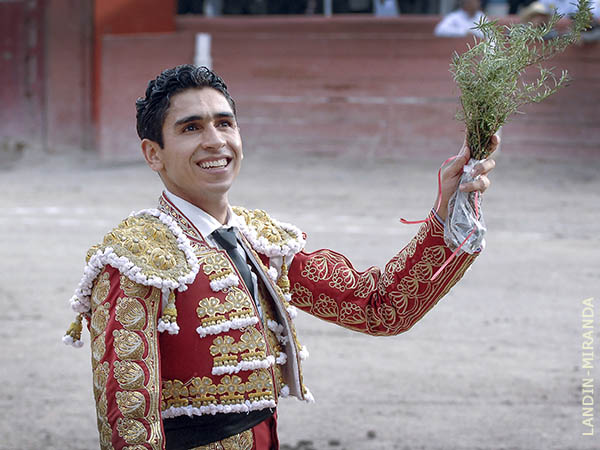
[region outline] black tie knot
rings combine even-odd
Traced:
[[[220,246],[229,253],[229,251],[237,248],[237,239],[233,227],[227,228],[221,228],[217,229],[210,234]]]

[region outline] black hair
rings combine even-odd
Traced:
[[[230,105],[235,116],[236,114],[235,103],[228,91],[225,83],[220,76],[206,67],[187,64],[165,70],[153,80],[149,81],[144,97],[136,99],[136,125],[138,136],[142,139],[147,139],[157,142],[162,149],[164,144],[162,130],[167,111],[170,105],[170,98],[179,92],[190,89],[209,87],[219,91],[226,99]]]

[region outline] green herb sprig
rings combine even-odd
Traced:
[[[467,142],[473,158],[480,160],[488,157],[491,138],[513,113],[520,113],[519,108],[523,105],[534,102],[540,102],[556,92],[569,81],[568,73],[564,70],[558,78],[551,70],[540,65],[579,39],[582,32],[591,25],[590,0],[579,0],[577,12],[573,16],[570,32],[547,40],[543,37],[552,31],[562,16],[554,13],[546,25],[534,26],[530,23],[501,26],[495,21],[486,21],[483,17],[475,28],[481,31],[483,39],[475,39],[475,44],[462,54],[454,53],[450,69],[461,92],[460,102],[462,107],[457,114],[457,119],[465,123],[467,135]],[[540,73],[537,79],[529,83],[521,80],[527,68],[536,64]]]

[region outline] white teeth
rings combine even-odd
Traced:
[[[225,167],[227,164],[227,160],[224,158],[219,160],[203,162],[199,164],[201,168],[207,169],[212,168],[216,168]]]

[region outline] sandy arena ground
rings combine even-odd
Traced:
[[[297,323],[300,337],[312,353],[305,365],[305,378],[318,403],[310,405],[283,399],[279,408],[281,442],[286,449],[407,450],[585,450],[600,449],[600,371],[582,369],[582,300],[595,298],[594,337],[595,360],[598,365],[600,326],[600,209],[600,160],[545,160],[538,157],[512,156],[508,147],[499,155],[491,189],[485,195],[484,211],[489,229],[487,249],[455,289],[409,332],[392,338],[375,338],[352,333],[301,313]],[[85,347],[78,350],[64,346],[60,339],[73,317],[67,303],[81,275],[86,250],[133,210],[154,206],[162,185],[144,164],[108,165],[83,154],[52,158],[27,155],[17,165],[0,171],[0,186],[4,200],[0,210],[0,288],[1,326],[0,443],[1,450],[85,450],[98,448],[90,369],[89,334],[84,331]],[[435,175],[440,161],[429,159],[368,160],[282,154],[246,148],[245,168],[230,197],[233,204],[266,209],[277,218],[296,224],[309,234],[308,249],[330,247],[347,255],[359,269],[382,265],[408,242],[419,227],[399,224],[399,217],[420,218],[426,215],[435,197]],[[595,377],[593,420],[596,436],[581,435],[592,430],[582,424],[582,377]]]

